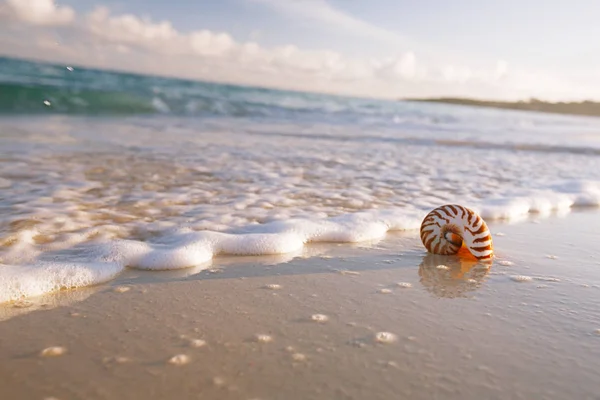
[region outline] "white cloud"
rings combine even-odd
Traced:
[[[166,21],[155,23],[149,20],[143,20],[131,14],[126,14],[118,16],[111,16],[108,8],[104,7],[98,7],[86,17],[86,26],[89,31],[98,37],[108,41],[120,43],[127,43],[137,45],[150,46],[156,44],[160,45],[166,42],[176,39],[179,35],[170,22]]]
[[[0,17],[6,20],[13,21],[22,21],[33,25],[48,26],[66,25],[72,22],[75,18],[75,13],[72,8],[64,6],[56,6],[53,0],[7,0],[0,5]]]
[[[171,56],[194,56],[205,61],[209,57],[213,63],[227,64],[252,70],[276,72],[286,74],[293,74],[317,75],[331,78],[352,79],[356,74],[364,77],[365,71],[336,52],[326,51],[306,51],[290,45],[270,49],[266,49],[253,42],[243,43],[237,42],[227,33],[204,30],[195,31],[185,34],[175,30],[171,23],[167,21],[156,22],[131,15],[112,16],[107,8],[102,7],[96,9],[87,16],[82,28],[97,41],[108,44],[131,47],[158,54],[165,54]]]
[[[420,76],[426,71],[418,69],[417,58],[413,52],[408,52],[400,57],[386,60],[382,62],[375,62],[374,67],[379,72],[379,76],[384,79],[401,80],[415,80],[420,78]]]

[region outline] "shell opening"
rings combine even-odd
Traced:
[[[461,247],[463,242],[462,237],[458,234],[454,232],[450,231],[446,231],[444,234],[444,238],[449,242],[454,245],[458,247]]]

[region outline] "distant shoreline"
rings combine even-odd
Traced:
[[[510,102],[478,100],[463,98],[427,98],[421,99],[413,98],[401,99],[404,101],[417,102],[438,103],[460,105],[491,108],[527,111],[531,111],[560,114],[600,117],[600,102],[587,101],[577,102],[558,102],[554,103],[533,99],[526,101]]]

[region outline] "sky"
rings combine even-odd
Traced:
[[[535,98],[554,101],[600,100],[600,27],[596,20],[600,12],[600,1],[588,0],[294,0],[0,0],[0,54],[75,65],[266,87],[385,98],[455,96],[507,100]]]

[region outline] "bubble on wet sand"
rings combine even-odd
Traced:
[[[312,321],[320,323],[324,323],[328,321],[329,319],[330,318],[326,315],[322,314],[314,314],[310,317]]]
[[[225,385],[225,378],[219,376],[215,376],[212,380],[213,385],[217,386],[221,386]]]
[[[110,363],[119,364],[123,364],[131,362],[131,359],[126,357],[120,356],[117,356],[113,357],[107,357],[103,359],[103,362],[108,364]]]
[[[113,289],[113,292],[118,293],[124,293],[130,290],[131,288],[128,286],[118,286]]]
[[[343,275],[356,276],[360,275],[360,272],[356,271],[344,270],[337,270],[337,272]]]
[[[58,346],[54,346],[43,349],[40,353],[40,356],[45,357],[55,357],[64,355],[67,351],[68,350],[64,347]]]
[[[189,346],[191,347],[198,348],[202,347],[206,345],[206,341],[201,339],[190,339],[189,342]]]
[[[33,302],[26,300],[20,300],[13,303],[13,305],[14,308],[28,308],[33,306],[34,304]]]
[[[264,286],[265,289],[274,290],[279,290],[283,287],[281,285],[277,284],[268,284]]]
[[[551,259],[556,259],[559,258],[555,255],[546,255],[546,258]]]
[[[437,264],[436,269],[441,270],[449,270],[450,268],[448,266],[444,265],[438,265]]]
[[[553,282],[558,282],[562,281],[558,278],[553,277],[536,276],[532,278],[538,281]]]
[[[184,354],[179,354],[172,357],[168,360],[168,363],[172,365],[181,366],[187,364],[191,361],[190,357]]]
[[[412,284],[408,282],[397,282],[396,285],[397,287],[404,288],[411,288],[412,286]]]
[[[258,334],[256,335],[255,336],[255,341],[261,343],[269,343],[273,341],[273,337],[271,335],[265,334]]]
[[[379,288],[378,293],[383,294],[389,294],[393,293],[392,290],[385,288],[381,289],[380,290]]]
[[[304,354],[300,353],[295,353],[293,354],[292,355],[292,359],[295,361],[304,361],[306,360],[306,356]]]
[[[381,331],[383,332],[377,332],[375,335],[375,340],[377,343],[381,343],[388,344],[397,341],[397,335],[394,334],[389,332],[385,332]]]
[[[496,235],[494,236],[498,236],[500,237],[505,236],[505,233],[499,232],[494,234]]]
[[[219,268],[210,268],[212,269],[208,269],[207,272],[211,274],[218,274],[223,272],[223,270]]]
[[[506,260],[501,260],[497,262],[499,265],[504,266],[513,266],[514,264],[514,262]]]
[[[512,275],[514,276],[510,276],[510,279],[516,282],[530,282],[534,279],[532,277],[523,275]]]

